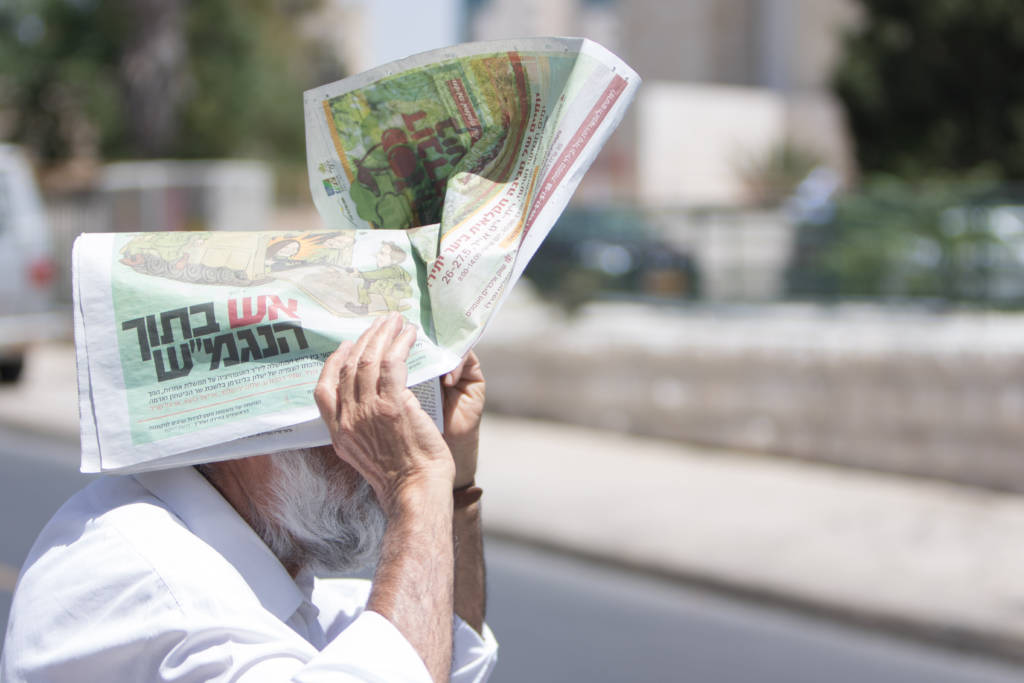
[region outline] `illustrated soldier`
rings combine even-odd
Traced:
[[[406,252],[397,244],[384,241],[377,255],[377,269],[359,272],[359,277],[362,281],[358,289],[358,304],[350,303],[346,305],[349,310],[358,315],[364,315],[370,312],[377,313],[407,310],[411,305],[402,301],[413,295],[410,274],[399,265],[406,259]]]

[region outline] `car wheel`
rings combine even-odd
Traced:
[[[23,368],[23,357],[19,357],[13,358],[7,358],[0,360],[0,381],[7,383],[11,383],[16,382],[19,378]]]

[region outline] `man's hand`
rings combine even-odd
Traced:
[[[407,372],[405,363],[417,330],[395,314],[375,321],[354,344],[345,341],[326,361],[314,395],[337,455],[356,469],[372,486],[388,520],[366,610],[383,615],[400,631],[419,654],[435,682],[449,679],[451,663],[454,568],[452,488],[455,468],[450,451],[435,424],[406,385]]]
[[[449,489],[456,470],[448,447],[431,419],[422,409],[413,393],[406,386],[406,359],[417,334],[415,326],[406,324],[400,315],[393,314],[377,319],[355,343],[346,341],[326,360],[314,394],[321,415],[329,430],[335,452],[358,471],[372,486],[385,512],[390,512],[399,493],[410,483],[446,480]]]
[[[444,438],[450,448],[455,464],[456,470],[454,484],[456,488],[470,484],[474,480],[478,455],[479,429],[485,401],[485,382],[479,361],[471,350],[457,368],[443,377],[442,383],[444,414]]]

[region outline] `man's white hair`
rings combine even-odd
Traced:
[[[255,530],[284,565],[292,564],[310,569],[317,575],[349,573],[376,563],[387,520],[369,483],[360,476],[357,483],[347,480],[345,471],[330,467],[331,461],[307,448],[269,454],[273,469],[268,503],[256,511]]]

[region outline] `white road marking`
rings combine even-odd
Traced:
[[[0,563],[0,592],[13,593],[18,577],[19,573],[17,569],[6,564]]]

